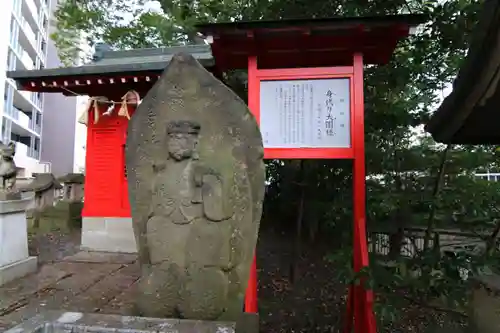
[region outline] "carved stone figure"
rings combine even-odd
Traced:
[[[126,147],[127,178],[132,215],[142,269],[136,301],[139,314],[151,317],[164,317],[206,320],[238,321],[243,309],[243,302],[257,238],[265,186],[262,139],[258,125],[243,101],[205,69],[191,55],[177,54],[173,59],[159,80],[145,97],[129,123]]]
[[[14,161],[15,151],[15,144],[16,143],[12,142],[6,145],[0,141],[0,200],[11,200],[20,199],[21,197],[20,193],[15,189],[17,173],[16,165]]]

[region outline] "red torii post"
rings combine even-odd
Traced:
[[[261,128],[264,142],[264,159],[353,159],[354,210],[353,237],[353,266],[356,273],[369,265],[366,229],[366,210],[363,77],[364,59],[367,64],[383,64],[388,62],[399,40],[407,36],[412,28],[425,21],[422,15],[397,15],[397,16],[303,20],[293,20],[204,24],[197,26],[210,43],[218,71],[248,68],[248,104]],[[376,333],[376,325],[373,310],[374,293],[360,284],[349,287],[347,319],[345,332]],[[257,266],[254,258],[245,301],[245,312],[257,313]],[[271,127],[277,124],[286,112],[288,119],[273,131]],[[325,139],[325,133],[311,132],[312,126],[322,128],[329,138]],[[313,120],[313,112],[321,112],[320,119]],[[309,105],[305,106],[305,95],[309,98]],[[321,94],[326,100],[318,100]],[[338,113],[332,116],[334,107]],[[270,115],[278,110],[282,113]],[[268,85],[262,90],[261,85]]]

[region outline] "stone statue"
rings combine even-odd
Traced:
[[[204,167],[199,163],[196,148],[200,126],[196,121],[173,121],[167,124],[167,158],[165,163],[154,165],[156,178],[153,184],[154,188],[150,215],[155,218],[159,217],[168,218],[173,224],[189,224],[196,218],[204,217],[214,222],[221,221],[228,218],[227,207],[224,206],[224,199],[221,192],[221,176],[215,171]],[[203,196],[202,190],[205,184],[205,191],[211,191],[210,196]],[[173,174],[180,175],[179,179],[168,176]],[[166,165],[168,160],[172,161],[167,169]]]
[[[11,200],[20,199],[20,194],[15,188],[17,174],[17,170],[16,165],[14,161],[15,151],[15,143],[11,142],[7,145],[6,145],[0,141],[0,175],[1,179],[0,184],[0,200]]]
[[[237,321],[241,313],[260,223],[265,184],[262,138],[257,124],[244,102],[205,69],[191,55],[179,54],[174,57],[162,76],[145,97],[129,123],[126,147],[126,161],[130,201],[135,234],[138,246],[142,271],[136,299],[138,313],[144,316],[212,320]]]

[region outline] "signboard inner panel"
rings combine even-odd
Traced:
[[[285,80],[260,81],[260,126],[265,148],[351,148],[350,121],[350,85],[349,78],[335,78],[333,79]]]

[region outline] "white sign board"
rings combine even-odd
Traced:
[[[350,86],[348,77],[340,79],[319,79],[276,81],[261,81],[260,86],[260,126],[265,148],[347,148],[351,147],[350,132]]]

